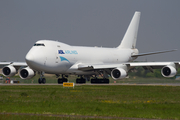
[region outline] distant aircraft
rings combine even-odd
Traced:
[[[68,82],[67,75],[77,75],[81,78],[76,79],[76,83],[84,83],[88,80],[90,80],[90,77],[95,76],[91,79],[91,83],[110,83],[108,78],[109,74],[114,80],[119,80],[127,77],[129,71],[135,67],[141,66],[146,69],[153,71],[153,69],[157,69],[161,68],[161,72],[164,77],[172,77],[176,75],[180,62],[131,62],[140,56],[156,54],[174,51],[174,50],[143,53],[139,54],[138,50],[136,47],[136,43],[139,24],[140,18],[140,12],[135,12],[135,13],[125,34],[119,46],[115,48],[92,47],[72,46],[61,42],[48,40],[41,40],[37,41],[34,45],[29,51],[25,57],[26,63],[18,62],[0,62],[0,65],[3,65],[2,72],[4,76],[9,77],[14,76],[17,72],[22,79],[28,79],[33,77],[36,73],[40,73],[41,77],[38,80],[39,83],[46,83],[46,79],[44,77],[44,73],[55,74],[58,78],[61,74],[63,76],[58,79],[58,83]],[[98,79],[96,75],[102,75],[104,79]]]

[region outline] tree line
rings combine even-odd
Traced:
[[[132,77],[134,76],[148,78],[164,78],[161,73],[161,69],[155,69],[154,68],[153,73],[148,70],[145,70],[145,69],[141,67],[138,67],[133,70],[129,72],[129,76]],[[180,73],[180,67],[177,72],[177,74]]]

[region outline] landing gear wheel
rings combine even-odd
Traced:
[[[43,83],[44,85],[46,83],[46,79],[44,78],[39,78],[38,81],[39,84]]]
[[[46,83],[46,79],[44,77],[42,80],[43,85],[44,84]]]
[[[66,78],[62,81],[64,82],[68,82],[68,80]]]
[[[65,78],[59,78],[58,80],[58,84],[63,84],[63,82],[67,82],[68,80]]]
[[[62,84],[63,82],[63,80],[59,78],[58,80],[58,84]]]
[[[42,83],[42,79],[40,77],[38,80],[39,85],[40,84]]]
[[[109,84],[109,79],[103,78],[105,79],[100,79],[94,78],[96,79],[91,79],[91,84]]]
[[[76,84],[77,83],[81,84],[86,83],[86,79],[82,78],[77,78],[76,80]]]

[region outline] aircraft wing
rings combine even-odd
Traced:
[[[146,70],[150,70],[148,71],[153,72],[153,69],[161,69],[161,74],[165,77],[174,77],[177,73],[177,68],[180,67],[180,62],[126,62],[128,63],[112,64],[80,64],[76,66],[78,66],[78,70],[81,70],[86,72],[89,71],[93,71],[99,73],[97,74],[101,74],[103,70],[103,75],[107,76],[107,74],[111,75],[112,78],[116,80],[122,79],[126,77],[128,72],[129,71],[136,67],[142,67]]]
[[[87,71],[99,69],[106,69],[115,68],[120,65],[118,64],[79,64],[78,66],[78,70]]]
[[[130,68],[139,67],[148,68],[155,69],[159,69],[165,66],[174,64],[175,65],[177,66],[175,67],[179,67],[180,63],[180,62],[126,62],[128,63],[114,64],[79,64],[78,66],[78,70],[87,71],[96,70],[100,69],[98,70],[108,69],[112,69],[120,67],[123,65],[126,65],[130,70]]]
[[[25,63],[27,62],[0,62],[0,68],[5,67],[3,66],[11,65],[15,67],[22,67],[29,66]]]

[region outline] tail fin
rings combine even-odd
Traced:
[[[116,48],[134,48],[136,47],[136,43],[138,30],[140,18],[140,14],[142,13],[139,12],[135,12],[135,13],[132,19],[126,32],[121,42],[121,44]]]

